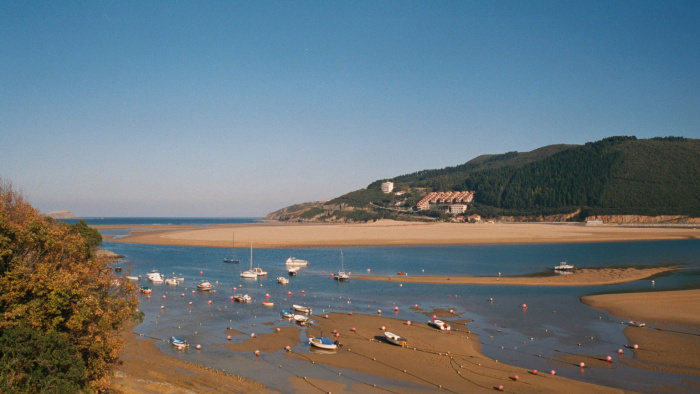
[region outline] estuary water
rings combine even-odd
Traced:
[[[627,344],[620,318],[582,304],[579,297],[590,294],[700,288],[700,240],[518,245],[414,246],[283,249],[252,249],[252,264],[268,271],[268,276],[252,280],[241,279],[238,274],[251,266],[251,249],[236,249],[239,264],[224,264],[221,259],[232,256],[230,248],[145,245],[105,242],[103,248],[125,256],[122,275],[143,275],[140,284],[154,289],[150,299],[140,294],[140,308],[145,314],[144,322],[133,330],[145,337],[161,339],[157,344],[162,351],[185,360],[236,373],[283,392],[289,388],[286,379],[292,374],[335,380],[362,378],[362,374],[343,370],[343,377],[322,368],[309,370],[308,363],[283,357],[283,351],[258,357],[248,353],[231,351],[222,346],[227,343],[225,331],[229,327],[246,334],[233,338],[233,342],[246,340],[252,332],[263,333],[291,323],[280,318],[279,311],[300,303],[312,307],[315,315],[333,312],[373,314],[382,309],[383,315],[416,322],[428,321],[428,317],[412,308],[417,303],[424,312],[437,308],[452,309],[464,320],[473,320],[468,328],[478,334],[484,354],[501,362],[531,369],[547,370],[556,368],[558,375],[589,382],[643,392],[652,392],[671,387],[684,392],[700,383],[700,378],[676,374],[635,369],[616,361],[607,367],[581,369],[573,365],[552,364],[562,354],[598,356],[613,355]],[[395,276],[399,270],[410,275],[467,275],[471,276],[524,275],[546,272],[563,260],[579,268],[678,265],[684,269],[658,278],[611,286],[561,287],[467,285],[437,285],[353,280],[346,283],[335,282],[328,274],[340,270],[342,250],[346,272]],[[183,276],[186,280],[178,287],[148,283],[144,275],[155,268],[167,277]],[[179,352],[166,342],[170,336],[178,336],[203,347],[202,351]],[[291,256],[309,261],[311,266],[302,268],[297,277],[289,277],[284,262]],[[197,284],[205,280],[213,283],[216,293],[192,292]],[[235,294],[249,294],[255,301],[250,304],[233,303],[229,298]],[[267,293],[275,304],[274,309],[260,306]],[[277,284],[277,276],[287,276],[291,282],[285,286]],[[303,343],[293,350],[308,353],[309,345]],[[300,338],[307,338],[300,330]]]

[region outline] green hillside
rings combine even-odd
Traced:
[[[700,217],[700,140],[672,137],[639,140],[635,137],[612,137],[583,145],[551,145],[528,152],[510,152],[498,155],[483,155],[457,166],[419,172],[373,182],[365,189],[354,191],[314,207],[313,213],[306,213],[306,219],[343,219],[363,220],[387,217],[403,219],[414,219],[422,215],[445,218],[446,214],[434,212],[413,212],[412,208],[429,191],[475,190],[474,204],[469,207],[469,212],[491,217],[502,216],[533,216],[565,214],[582,210],[579,216],[624,214],[653,216],[662,215],[682,215]],[[401,195],[380,193],[380,185],[387,180],[394,182],[396,191],[403,191]]]

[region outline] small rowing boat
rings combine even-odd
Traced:
[[[450,325],[445,322],[441,320],[435,319],[436,320],[429,321],[428,324],[432,326],[441,330],[447,330],[447,331],[451,330],[451,329]]]
[[[338,343],[327,337],[314,337],[309,339],[309,344],[316,347],[327,350],[336,350],[338,347]]]
[[[400,346],[405,346],[408,342],[408,340],[396,334],[386,331],[385,330],[384,334],[387,341],[393,344]]]
[[[189,347],[189,343],[187,341],[177,337],[172,336],[169,341],[172,345],[177,347],[180,348],[185,347]]]
[[[300,324],[304,324],[310,320],[308,316],[295,314],[294,316],[293,314],[293,320],[298,323]]]
[[[293,309],[296,311],[308,314],[310,314],[312,313],[312,309],[309,307],[298,305],[294,304],[296,305],[293,305]]]

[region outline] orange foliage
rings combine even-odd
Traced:
[[[37,330],[66,333],[70,340],[80,351],[87,367],[88,390],[104,390],[108,388],[110,374],[122,345],[116,334],[134,315],[138,302],[134,285],[116,278],[111,271],[105,269],[105,262],[96,259],[80,236],[67,225],[41,215],[8,183],[0,180],[0,331],[23,322]]]

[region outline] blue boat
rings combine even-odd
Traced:
[[[176,337],[172,336],[169,341],[173,346],[180,347],[188,347],[189,345],[186,340]]]
[[[283,309],[280,313],[285,318],[291,318],[295,315],[293,313],[287,310]]]

